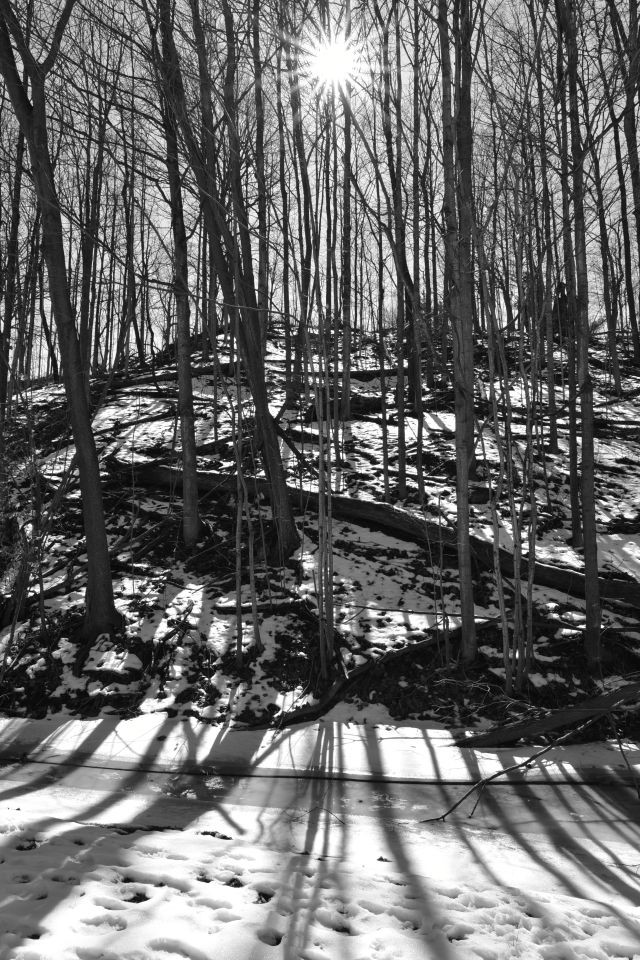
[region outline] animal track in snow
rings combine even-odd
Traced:
[[[282,941],[284,935],[275,928],[271,927],[263,927],[256,930],[256,935],[259,941],[266,945],[273,946],[278,946]]]
[[[267,903],[275,896],[275,889],[264,885],[260,886],[255,886],[256,894],[256,903],[261,904]]]
[[[70,885],[77,885],[81,882],[77,875],[72,873],[57,873],[49,876],[49,879],[55,882]]]
[[[130,897],[124,899],[127,904],[137,904],[149,901],[150,897],[145,893],[141,891],[137,891],[132,893]]]
[[[229,887],[235,888],[239,888],[245,885],[237,876],[232,876],[229,880],[225,881],[225,885]]]
[[[36,849],[39,845],[35,838],[25,838],[17,844],[15,848],[18,851],[30,851]]]

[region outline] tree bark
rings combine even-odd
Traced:
[[[456,46],[463,66],[456,91],[456,117],[452,114],[451,103],[452,81],[447,1],[438,0],[438,20],[441,56],[442,88],[445,244],[447,265],[451,275],[450,310],[452,324],[456,436],[456,470],[458,557],[463,627],[461,646],[463,661],[469,663],[475,659],[477,651],[469,527],[469,476],[473,453],[473,361],[472,318],[473,280],[471,257],[471,230],[472,226],[471,169],[472,132],[471,127],[471,13],[468,0],[456,0]],[[459,170],[456,184],[456,164]]]
[[[160,20],[165,75],[168,89],[163,108],[163,122],[166,145],[166,164],[169,182],[171,216],[174,250],[174,274],[173,283],[176,311],[177,366],[183,478],[182,490],[183,498],[183,514],[182,523],[184,543],[188,549],[193,549],[198,539],[200,528],[198,501],[197,466],[192,383],[188,263],[188,247],[184,218],[181,181],[178,158],[177,122],[172,106],[175,96],[169,43],[168,38],[172,29],[170,6],[167,0],[159,0]]]
[[[580,127],[578,92],[577,0],[568,0],[566,21],[567,62],[571,140],[573,202],[577,292],[577,369],[581,419],[581,460],[582,525],[585,569],[585,580],[587,585],[586,608],[585,651],[589,664],[593,667],[599,663],[601,656],[600,638],[601,622],[601,610],[599,593],[595,501],[595,469],[594,446],[593,389],[589,368],[589,307],[584,200],[584,155]],[[559,8],[563,0],[558,0]]]
[[[214,132],[211,83],[206,52],[206,43],[197,0],[190,0],[198,65],[203,125],[204,148],[196,136],[186,98],[179,57],[172,31],[167,38],[167,54],[172,76],[167,76],[165,62],[160,79],[167,93],[171,91],[173,109],[179,124],[189,161],[195,176],[210,243],[212,257],[226,303],[239,308],[238,342],[255,406],[257,428],[265,469],[272,491],[272,508],[276,540],[272,558],[282,564],[298,545],[299,539],[289,499],[274,421],[269,410],[261,345],[261,335],[254,279],[250,231],[244,202],[233,89],[230,79],[235,66],[235,40],[233,19],[227,3],[223,5],[228,58],[225,85],[225,108],[230,139],[229,178],[238,239],[226,220],[226,206],[221,196],[216,178],[217,149],[213,140]]]
[[[122,620],[115,609],[97,452],[92,431],[77,330],[69,291],[61,215],[48,139],[45,80],[56,58],[63,33],[76,0],[67,0],[54,31],[52,45],[44,63],[37,63],[28,48],[9,0],[0,0],[0,67],[19,123],[28,147],[34,184],[42,219],[43,250],[49,278],[49,295],[58,332],[63,368],[63,378],[76,450],[81,492],[88,563],[83,633],[88,640],[103,632],[112,632]],[[12,37],[30,80],[31,102],[17,72]]]

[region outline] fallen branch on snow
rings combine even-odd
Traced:
[[[523,737],[527,738],[585,720],[590,723],[610,713],[630,701],[640,698],[640,682],[632,682],[608,693],[599,695],[572,706],[553,711],[546,716],[534,721],[530,720],[521,721],[456,741],[457,747],[489,747],[506,746],[514,743]]]
[[[506,775],[519,769],[525,769],[531,766],[541,757],[573,735],[587,728],[599,718],[593,717],[581,725],[578,729],[570,731],[524,760],[514,764],[478,781],[457,801],[444,813],[438,816],[419,821],[422,824],[436,822],[444,822],[446,818],[462,805],[469,796],[478,791],[479,795],[469,816],[472,817],[479,802],[481,793],[488,784],[502,776]]]

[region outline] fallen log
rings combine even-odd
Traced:
[[[342,519],[360,522],[394,533],[404,539],[420,543],[434,543],[456,544],[456,533],[455,528],[416,516],[390,504],[333,494],[331,499],[333,515]],[[112,457],[105,460],[104,464],[111,476],[117,476],[123,480],[130,480],[133,474],[137,483],[179,489],[182,481],[180,470],[165,464],[155,463],[126,464]],[[204,491],[237,491],[237,482],[235,475],[216,471],[198,471],[198,487]],[[314,491],[309,491],[289,486],[288,490],[294,504],[301,510],[309,508],[317,512],[319,505],[319,494]],[[263,495],[268,498],[270,491],[269,483],[265,478],[245,477],[248,492],[254,495]]]
[[[362,369],[353,369],[349,371],[349,377],[351,381],[356,380],[360,382],[370,382],[383,376],[387,378],[397,377],[398,373],[398,366],[380,367]],[[327,374],[327,379],[330,383],[335,377],[340,381],[344,379],[344,372],[341,368],[336,371],[330,368]],[[404,375],[407,376],[409,372],[409,367],[405,364],[403,368]]]
[[[457,533],[454,527],[418,516],[390,504],[332,494],[332,511],[334,517],[362,523],[412,542],[438,547],[443,544],[448,553],[457,546]],[[127,464],[110,457],[105,463],[108,471],[126,481],[131,479],[132,469],[137,483],[180,489],[182,480],[181,471],[171,466],[157,463]],[[585,597],[585,576],[580,571],[534,562],[533,580],[536,585],[549,587],[570,596]],[[600,596],[604,599],[616,600],[640,608],[640,582],[599,577]],[[237,487],[236,475],[212,471],[198,471],[198,486],[201,491],[235,491]],[[472,534],[471,543],[476,560],[489,569],[493,568],[493,543]],[[317,492],[288,487],[292,501],[300,510],[311,509],[317,512],[319,505],[319,496]],[[270,496],[270,488],[267,479],[246,477],[247,489],[254,495]],[[508,577],[514,577],[513,554],[501,547],[499,553],[501,571]],[[528,575],[528,560],[522,559],[520,567],[520,577],[525,580]]]
[[[529,740],[540,734],[550,732],[562,727],[579,725],[588,719],[606,715],[629,702],[640,698],[640,682],[634,682],[621,687],[614,691],[591,698],[577,705],[556,710],[537,720],[526,720],[507,725],[479,734],[457,740],[455,745],[459,747],[496,747],[510,745],[525,737]]]
[[[117,390],[140,386],[151,386],[157,383],[168,382],[177,382],[177,368],[176,370],[162,371],[142,375],[124,376],[116,374],[110,380],[104,381],[109,383],[110,390]],[[220,374],[226,377],[233,376],[235,372],[235,364],[228,362],[222,362],[216,365],[212,364],[192,367],[192,377],[209,376]],[[103,381],[96,381],[100,386]]]
[[[379,414],[383,412],[384,408],[383,398],[378,395],[374,396],[362,395],[355,393],[350,395],[350,407],[352,414],[362,418],[375,414]],[[303,423],[312,423],[324,420],[326,413],[323,399],[322,403],[323,405],[319,415],[315,402],[306,408],[302,413],[301,418]],[[341,393],[338,397],[338,406],[343,407],[344,399]],[[334,402],[334,397],[332,391],[329,399],[332,405]]]

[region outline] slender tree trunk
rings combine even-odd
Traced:
[[[289,224],[289,188],[286,165],[285,120],[284,108],[282,98],[282,47],[278,44],[276,66],[276,95],[278,126],[278,177],[281,207],[282,253],[282,305],[285,348],[285,379],[287,395],[292,389],[292,323],[290,293],[290,254],[291,246]]]
[[[610,91],[607,84],[606,93],[612,129],[618,181],[624,261],[625,288],[633,354],[636,361],[640,361],[640,336],[634,286],[634,273],[631,246],[628,212],[626,172],[623,162],[619,129],[620,120],[616,115]]]
[[[55,29],[52,47],[43,65],[37,64],[30,55],[9,0],[0,0],[0,67],[19,123],[28,145],[32,174],[42,220],[43,250],[49,278],[49,294],[58,332],[63,365],[63,378],[76,450],[82,500],[87,552],[87,581],[83,633],[88,640],[103,632],[112,632],[122,620],[115,609],[98,459],[92,431],[77,330],[70,297],[60,208],[48,143],[45,79],[55,60],[62,35],[72,11],[74,0],[67,0]],[[30,82],[31,102],[18,75],[10,35],[18,45]]]
[[[588,268],[587,264],[584,201],[584,155],[580,127],[578,88],[577,0],[566,0],[564,25],[566,32],[572,167],[572,175],[577,294],[577,371],[581,418],[582,476],[581,481],[583,542],[584,548],[586,611],[585,649],[587,659],[592,667],[599,663],[601,656],[600,638],[601,622],[601,611],[599,590],[595,504],[595,472],[593,406],[593,385],[589,370]],[[563,2],[559,0],[558,7],[562,8]]]
[[[410,362],[410,379],[413,398],[413,407],[417,420],[416,455],[416,468],[419,499],[422,505],[425,496],[423,466],[423,447],[424,426],[422,384],[421,347],[421,329],[424,313],[421,302],[420,264],[421,260],[420,197],[420,142],[421,122],[420,99],[420,0],[414,0],[413,7],[413,86],[412,95],[413,105],[412,170],[413,264],[413,293]]]
[[[11,198],[11,219],[6,254],[6,274],[4,278],[4,315],[2,328],[0,332],[0,445],[4,445],[4,434],[7,411],[10,362],[10,352],[16,300],[16,292],[19,276],[19,238],[21,215],[21,204],[25,143],[24,133],[20,129],[16,146],[15,169]],[[3,456],[3,446],[0,446],[0,460]]]
[[[214,135],[211,80],[208,68],[206,44],[197,0],[190,0],[198,65],[204,139],[204,149],[196,136],[187,105],[179,58],[172,31],[167,40],[167,53],[171,69],[172,106],[179,124],[188,158],[196,179],[217,276],[221,284],[225,302],[239,305],[238,342],[255,406],[256,424],[266,473],[271,489],[271,500],[276,542],[270,552],[277,562],[284,563],[296,547],[299,540],[287,488],[275,425],[269,409],[261,347],[261,336],[254,279],[250,231],[243,194],[233,77],[236,66],[235,31],[232,14],[227,2],[223,3],[227,57],[224,87],[224,100],[229,142],[229,178],[236,232],[230,228],[216,178],[217,156]],[[170,22],[170,0],[158,0],[159,6],[167,11],[167,22]],[[164,67],[160,78],[167,91],[168,79]],[[152,21],[147,5],[147,17]]]
[[[471,66],[471,26],[469,0],[455,0],[456,42],[461,61],[461,73],[456,94],[457,119],[453,116],[451,106],[452,77],[447,2],[438,0],[438,22],[440,41],[442,82],[444,197],[445,239],[448,267],[451,273],[450,310],[453,341],[454,385],[456,428],[456,469],[458,560],[461,601],[462,633],[462,659],[468,664],[476,658],[477,649],[469,525],[469,471],[472,459],[473,427],[472,283],[471,246],[471,103],[470,96]],[[456,191],[456,159],[458,168],[458,182]],[[460,211],[460,224],[456,215],[457,206]]]
[[[256,122],[255,133],[255,169],[257,184],[258,242],[258,268],[257,299],[262,351],[265,355],[268,330],[268,235],[267,213],[268,197],[265,173],[265,127],[263,81],[263,68],[260,45],[260,0],[252,0],[251,22],[252,32],[252,54],[254,73],[254,97]]]
[[[578,463],[578,422],[577,399],[576,344],[578,333],[576,272],[572,234],[571,200],[568,123],[565,83],[564,79],[559,87],[560,111],[558,139],[560,147],[560,172],[562,199],[562,240],[564,269],[566,285],[560,285],[556,296],[558,321],[564,325],[564,337],[567,348],[567,368],[569,420],[569,451],[572,542],[575,548],[582,548],[582,528],[580,491],[581,485]],[[564,76],[562,31],[558,39],[558,77]]]
[[[352,323],[352,253],[351,249],[352,239],[351,185],[352,169],[352,130],[350,105],[351,91],[351,84],[347,78],[342,96],[344,101],[344,146],[342,176],[342,225],[341,248],[341,280],[342,328],[342,366],[343,370],[341,416],[344,421],[350,420],[350,404],[351,382],[350,378]],[[351,15],[350,0],[346,0],[345,11],[345,40],[349,41],[351,33]]]
[[[620,15],[620,9],[624,9],[624,4],[617,4],[612,0],[608,0],[612,23],[614,28],[613,33],[619,55],[625,91],[625,103],[623,115],[623,129],[626,143],[632,194],[638,256],[640,260],[640,161],[637,137],[636,104],[640,86],[640,40],[638,0],[627,0],[629,15],[626,33]],[[636,289],[634,311],[638,316],[638,293]]]
[[[593,137],[589,135],[594,187],[595,187],[600,237],[600,249],[602,269],[603,298],[606,318],[610,366],[615,390],[619,396],[622,392],[622,387],[617,342],[616,318],[614,313],[610,269],[611,256],[609,241],[609,231],[605,215],[605,202],[600,165],[600,160],[597,149],[593,141]]]
[[[185,545],[188,549],[193,549],[198,539],[200,528],[198,501],[197,463],[192,386],[188,261],[188,246],[184,219],[181,180],[178,158],[177,123],[172,105],[175,101],[175,93],[169,42],[172,26],[167,5],[161,3],[162,54],[164,59],[164,73],[167,80],[167,95],[163,105],[163,122],[166,145],[166,164],[169,183],[171,216],[174,250],[174,273],[173,284],[176,309],[177,366],[182,457],[183,534]]]

